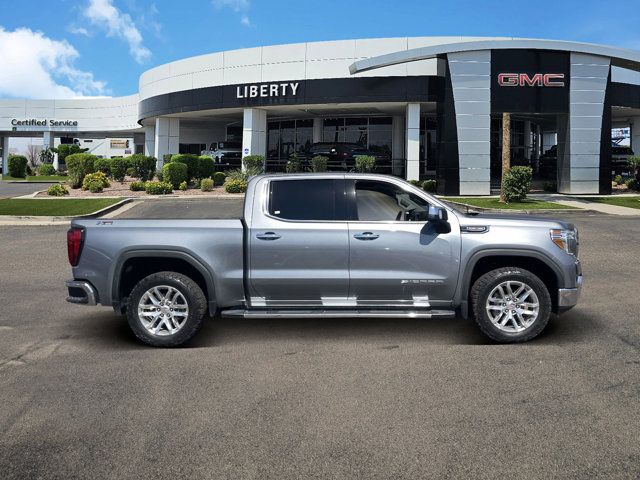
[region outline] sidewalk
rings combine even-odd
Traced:
[[[578,195],[574,196],[550,193],[548,194],[531,194],[528,196],[539,200],[550,201],[563,205],[576,208],[595,211],[602,213],[614,215],[640,216],[640,209],[612,205],[590,201],[589,198],[594,196],[582,196]]]

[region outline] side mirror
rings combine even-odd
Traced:
[[[448,215],[447,210],[441,207],[433,205],[430,205],[428,211],[427,217],[427,221],[437,223],[446,222],[448,219]]]

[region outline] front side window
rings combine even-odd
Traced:
[[[357,217],[358,221],[411,221],[426,222],[429,205],[426,200],[391,183],[378,181],[358,180],[355,185]]]
[[[342,206],[340,200],[340,193],[344,197],[343,181],[331,179],[315,179],[311,180],[275,180],[270,182],[269,206],[268,210],[270,215],[286,220],[309,221],[331,221],[343,219]]]

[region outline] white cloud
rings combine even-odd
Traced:
[[[73,34],[78,35],[86,36],[90,36],[89,32],[86,28],[82,27],[78,27],[73,25],[71,25],[67,27],[67,31]]]
[[[107,30],[107,36],[117,37],[122,39],[128,43],[130,54],[138,63],[142,63],[150,58],[152,52],[143,45],[143,37],[133,21],[131,16],[118,10],[113,4],[113,0],[90,0],[88,5],[83,13],[89,19],[92,24]]]
[[[20,28],[13,31],[7,31],[0,27],[0,58],[2,58],[2,73],[0,77],[0,95],[10,97],[33,98],[70,98],[82,96],[103,96],[107,94],[106,83],[95,79],[92,73],[75,68],[73,63],[80,56],[76,49],[65,40],[59,41],[48,38],[41,32],[35,32],[26,28]]]
[[[252,25],[251,21],[247,13],[250,8],[250,0],[212,0],[212,3],[216,9],[228,8],[232,10],[237,13],[242,13],[240,20],[241,25],[248,27]]]

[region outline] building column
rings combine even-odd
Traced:
[[[266,152],[267,114],[266,110],[255,108],[244,109],[243,120],[242,156],[243,157],[250,155],[261,155],[266,158]],[[242,168],[244,169],[244,164]]]
[[[524,121],[524,146],[525,148],[524,153],[525,159],[530,160],[532,152],[531,151],[532,144],[531,121],[526,120],[528,121]]]
[[[323,119],[318,117],[317,117],[313,119],[313,131],[312,135],[313,143],[317,143],[322,142],[322,137]]]
[[[394,116],[392,119],[392,175],[401,175],[403,170],[405,154],[404,153],[405,144],[404,137],[404,116]]]
[[[405,137],[406,141],[406,171],[405,175],[407,180],[418,180],[420,172],[419,165],[420,150],[419,146],[420,134],[420,103],[408,103],[406,109]]]
[[[2,175],[8,175],[8,167],[9,145],[9,141],[10,137],[7,136],[0,139],[1,143],[2,153]]]
[[[144,126],[144,154],[147,156],[155,156],[155,126]]]
[[[610,65],[610,58],[571,52],[570,56],[569,113],[568,124],[563,132],[559,131],[558,138],[558,191],[562,193],[575,194],[596,194],[600,192],[601,144],[602,126],[605,103],[605,96],[609,77]],[[564,132],[565,146],[563,153],[560,148],[561,136]]]
[[[157,161],[157,168],[160,169],[164,163],[164,156],[168,154],[175,154],[179,153],[179,139],[180,119],[171,117],[158,117],[156,121],[154,132],[154,150]]]
[[[640,155],[640,117],[633,117],[629,119],[630,133],[631,136],[630,141],[630,146],[634,153],[634,155]]]

